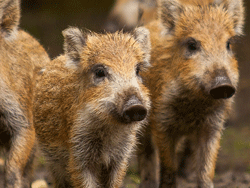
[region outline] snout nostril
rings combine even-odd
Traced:
[[[235,94],[236,90],[233,86],[229,85],[221,85],[223,86],[219,86],[214,88],[210,90],[210,95],[215,99],[226,99],[230,98]]]
[[[123,113],[123,117],[126,122],[141,121],[146,118],[147,113],[147,109],[141,105],[135,105],[128,107]]]

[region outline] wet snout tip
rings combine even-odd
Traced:
[[[123,115],[123,120],[127,123],[129,123],[137,121],[141,121],[145,118],[147,114],[147,110],[142,103],[136,96],[132,96],[125,104],[123,110],[122,117]]]
[[[210,95],[215,99],[226,99],[230,98],[234,95],[236,91],[235,87],[234,87],[231,85],[220,85],[210,90]]]
[[[230,98],[235,94],[236,90],[236,88],[232,85],[231,81],[228,76],[224,76],[226,75],[222,76],[217,76],[214,80],[214,82],[211,87],[209,92],[211,96],[215,99],[226,99]]]
[[[140,105],[133,105],[129,107],[124,111],[123,116],[124,120],[127,122],[140,121],[144,120],[147,114],[147,110],[144,106]]]

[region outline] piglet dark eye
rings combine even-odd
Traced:
[[[105,66],[101,64],[96,64],[98,65],[94,65],[91,70],[92,71],[93,79],[94,83],[97,84],[101,83],[102,81],[106,80],[107,77],[108,79],[108,70]]]
[[[199,46],[197,41],[195,39],[191,38],[192,39],[189,39],[187,43],[187,47],[190,52],[194,52],[198,50]]]
[[[184,42],[183,44],[185,48],[185,55],[186,57],[190,57],[191,56],[197,52],[201,49],[201,43],[193,38],[191,37],[189,38],[187,38]]]
[[[194,51],[198,49],[197,48],[196,43],[188,43],[188,48],[190,51]]]
[[[100,68],[100,67],[96,69],[95,73],[96,77],[97,77],[101,78],[106,76],[106,70],[105,72],[104,68]]]
[[[227,50],[230,51],[231,49],[231,41],[229,41],[231,40],[227,41]]]
[[[140,68],[139,64],[136,68],[136,75],[139,76],[140,72]]]

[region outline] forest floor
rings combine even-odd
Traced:
[[[221,142],[221,147],[218,158],[217,163],[215,176],[214,180],[214,184],[215,188],[250,188],[250,126],[233,127],[231,126],[225,129]],[[36,158],[35,165],[34,181],[32,184],[32,188],[52,188],[52,185],[47,184],[48,180],[48,174],[45,168],[45,162],[43,156],[39,156]],[[139,188],[140,180],[135,156],[131,161],[126,177],[124,181],[124,188]],[[195,176],[191,175],[187,179],[177,178],[177,182],[178,188],[196,188],[196,183]],[[3,188],[3,172],[4,160],[0,157],[0,188]]]

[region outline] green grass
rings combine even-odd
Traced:
[[[250,127],[246,126],[239,127],[233,126],[235,127],[229,127],[225,129],[222,138],[221,143],[221,147],[218,160],[217,162],[217,166],[221,165],[226,166],[232,170],[244,170],[250,173]]]

